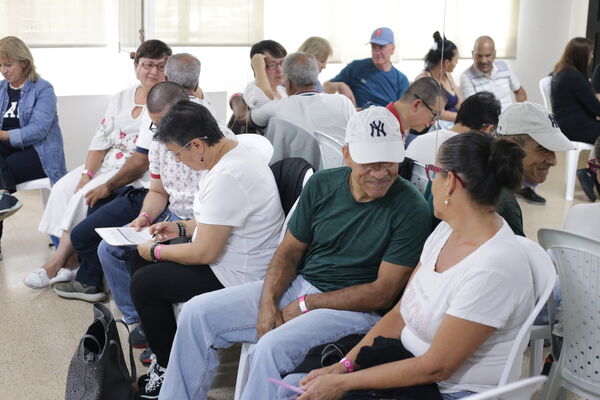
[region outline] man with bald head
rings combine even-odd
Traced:
[[[513,94],[517,102],[522,102],[527,100],[527,95],[518,78],[505,61],[495,61],[496,53],[495,44],[492,38],[488,36],[481,36],[476,40],[472,51],[473,65],[466,70],[462,75],[460,81],[461,90],[465,99],[475,93],[483,91],[487,91],[491,92],[500,100],[503,112],[510,104],[514,103]]]

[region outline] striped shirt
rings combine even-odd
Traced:
[[[493,67],[491,75],[488,75],[476,69],[474,64],[462,73],[460,80],[460,85],[464,98],[466,98],[477,92],[486,91],[492,92],[501,103],[502,111],[514,102],[513,93],[521,88],[521,83],[518,78],[505,61],[495,61]]]

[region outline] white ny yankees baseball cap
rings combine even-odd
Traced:
[[[383,107],[378,107],[374,106],[356,113],[352,116],[347,125],[345,141],[347,144],[352,160],[359,164],[366,164],[380,162],[393,162],[398,163],[403,161],[405,156],[404,143],[401,133],[399,121],[390,111]]]
[[[561,131],[553,114],[549,112],[546,108],[538,104],[529,102],[519,102],[511,105],[500,115],[498,126],[496,132],[500,135],[504,136],[519,135],[524,134],[528,135],[540,145],[551,151],[564,151],[576,149],[575,147]]]

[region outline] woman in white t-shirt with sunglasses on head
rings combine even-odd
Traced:
[[[207,174],[200,179],[193,206],[194,219],[186,221],[163,222],[150,226],[150,232],[160,241],[178,238],[190,238],[191,242],[179,244],[162,244],[151,241],[138,246],[139,257],[132,260],[131,296],[145,331],[148,344],[155,354],[147,376],[140,378],[138,391],[135,398],[157,398],[162,384],[177,327],[172,304],[187,301],[197,295],[253,281],[262,279],[276,249],[284,217],[274,176],[264,159],[244,144],[224,136],[216,121],[204,106],[188,101],[179,101],[162,117],[154,139],[163,143],[176,159],[194,170],[207,170]]]
[[[511,347],[519,329],[533,309],[533,284],[527,257],[507,223],[496,213],[495,204],[502,187],[518,188],[521,182],[523,152],[516,144],[503,140],[496,141],[491,136],[478,132],[467,132],[448,139],[439,150],[436,165],[428,165],[427,170],[432,186],[435,214],[442,221],[426,241],[419,263],[398,305],[377,323],[358,345],[351,350],[340,363],[310,372],[299,384],[307,392],[297,398],[301,400],[352,398],[362,400],[363,389],[389,390],[390,398],[396,398],[393,391],[406,387],[436,383],[444,400],[456,399],[497,386]],[[360,365],[366,351],[357,358],[362,348],[374,351],[384,339],[374,339],[381,336],[392,339],[415,356],[396,361],[376,360],[369,365]]]

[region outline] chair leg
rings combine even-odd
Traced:
[[[557,360],[559,361],[554,362],[551,369],[549,374],[549,378],[545,385],[542,397],[543,400],[558,400],[561,390],[561,379],[562,363],[563,365],[562,359]]]
[[[566,165],[566,194],[565,196],[567,200],[573,200],[576,174],[577,167],[580,150],[576,149],[577,150],[571,150],[566,152],[566,156],[567,160]]]
[[[543,347],[544,343],[544,339],[539,339],[530,341],[530,365],[529,376],[535,376],[540,374],[542,369]]]
[[[44,209],[46,205],[50,194],[50,190],[49,188],[47,189],[41,189],[42,198]]]
[[[236,381],[235,389],[234,400],[240,400],[243,390],[248,379],[250,366],[250,355],[254,347],[254,344],[248,343],[243,343],[241,349],[238,370]]]

